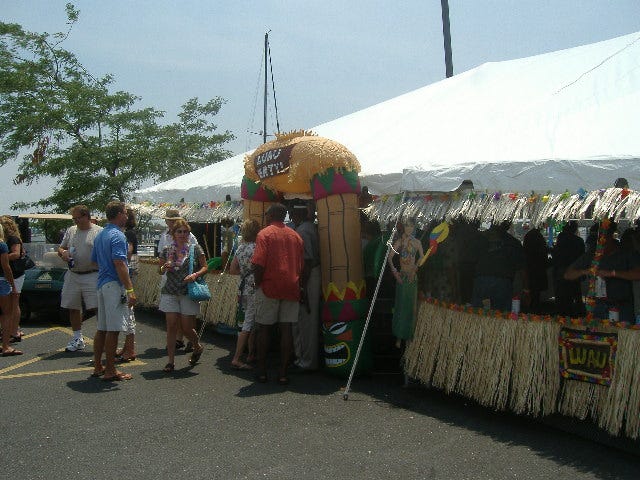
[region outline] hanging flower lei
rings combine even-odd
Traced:
[[[182,249],[178,249],[176,242],[173,242],[171,246],[171,252],[169,252],[169,255],[173,257],[173,261],[172,263],[174,272],[180,270],[182,264],[181,262],[185,257],[189,249],[188,244],[183,245]]]
[[[610,226],[610,220],[606,218],[600,222],[598,233],[598,238],[594,254],[589,271],[588,293],[586,297],[586,303],[585,307],[587,312],[586,317],[587,321],[590,323],[594,320],[594,316],[593,312],[595,308],[596,300],[596,273],[603,255],[606,242],[607,233]]]

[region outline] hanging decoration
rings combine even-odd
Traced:
[[[416,218],[416,228],[424,229],[433,221],[444,221],[450,223],[455,220],[461,220],[487,222],[499,222],[505,220],[527,219],[532,228],[543,227],[552,219],[556,222],[564,222],[574,219],[599,218],[610,218],[615,221],[640,218],[640,192],[621,188],[611,188],[589,192],[581,188],[577,192],[572,194],[568,191],[558,194],[549,193],[541,194],[533,192],[527,196],[516,192],[486,192],[470,191],[452,192],[441,194],[409,194],[405,200],[406,205],[400,222],[407,218]],[[401,201],[401,195],[382,195],[363,211],[367,216],[385,226],[396,220],[395,216]]]
[[[241,222],[243,217],[243,201],[239,200],[229,200],[221,202],[214,201],[202,202],[154,203],[150,202],[132,203],[130,205],[136,212],[158,218],[162,218],[167,208],[177,209],[180,213],[180,216],[184,218],[189,222],[198,223],[219,223],[226,219],[229,219],[237,223]]]
[[[448,236],[449,232],[449,227],[446,222],[442,222],[432,230],[429,236],[429,246],[427,250],[423,256],[418,260],[417,267],[421,267],[426,261],[428,257],[436,253],[438,246],[438,244],[443,242]]]

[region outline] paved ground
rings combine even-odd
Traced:
[[[165,363],[163,321],[156,312],[138,312],[138,360],[123,369],[135,375],[132,381],[112,384],[91,378],[91,352],[70,354],[60,351],[69,339],[70,330],[42,319],[23,326],[29,336],[20,346],[27,352],[23,357],[0,358],[1,415],[0,420],[0,478],[31,479],[212,479],[299,479],[303,478],[362,479],[511,479],[602,479],[607,478],[638,479],[640,457],[594,443],[539,423],[473,406],[465,401],[416,387],[403,388],[397,375],[355,379],[347,402],[342,397],[343,380],[320,374],[294,376],[289,386],[254,384],[252,374],[231,371],[229,361],[234,338],[206,330],[206,349],[200,364],[190,369],[185,355],[178,357],[175,374],[168,376],[160,371]],[[85,322],[85,332],[90,338],[96,330],[94,317]]]

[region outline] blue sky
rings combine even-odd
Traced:
[[[218,129],[231,131],[237,138],[227,147],[236,154],[260,145],[261,137],[253,133],[262,129],[262,64],[264,33],[270,29],[270,45],[281,130],[307,129],[445,78],[440,1],[436,0],[410,1],[349,0],[249,1],[182,0],[107,1],[83,0],[73,2],[81,15],[64,47],[74,53],[94,75],[114,74],[114,88],[141,96],[140,106],[152,106],[166,112],[166,121],[174,122],[181,105],[192,96],[204,101],[219,95],[228,101],[217,118]],[[640,2],[634,0],[449,0],[454,71],[458,74],[486,62],[513,59],[581,45],[640,31]],[[1,20],[19,23],[27,30],[53,33],[65,30],[64,0],[0,0]],[[47,181],[27,192],[25,188],[11,185],[11,174],[0,180],[0,211],[16,200],[30,199],[35,191],[47,191]],[[268,132],[276,130],[271,111]]]

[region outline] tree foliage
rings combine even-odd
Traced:
[[[113,197],[127,202],[134,190],[148,180],[160,182],[226,158],[231,154],[222,147],[234,137],[228,130],[218,134],[213,119],[225,102],[219,96],[202,104],[197,98],[189,99],[183,106],[176,123],[160,124],[165,112],[152,108],[136,108],[140,98],[123,91],[110,92],[113,76],[94,77],[73,54],[61,47],[78,18],[78,11],[67,3],[68,32],[55,34],[26,32],[19,24],[0,23],[0,165],[19,160],[19,172],[13,183],[29,185],[38,178],[48,175],[57,179],[57,185],[50,197],[14,207],[37,207],[41,210],[66,211],[70,206],[81,203],[100,210]]]

